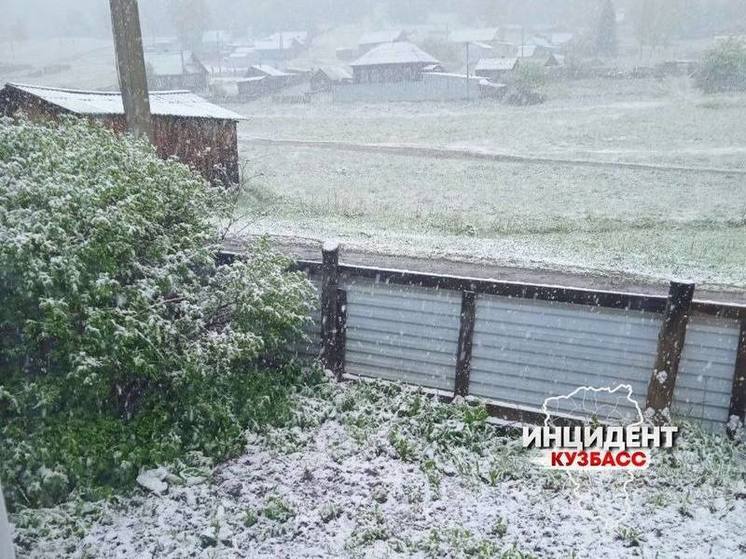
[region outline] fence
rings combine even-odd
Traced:
[[[693,284],[671,283],[668,297],[479,279],[340,265],[336,247],[325,247],[322,262],[298,262],[320,291],[320,310],[309,333],[313,343],[300,351],[321,357],[324,364],[340,376],[351,375],[396,380],[457,395],[472,395],[487,400],[490,413],[503,419],[533,422],[544,420],[540,407],[546,397],[566,394],[581,386],[610,386],[629,383],[640,407],[664,420],[669,413],[703,423],[710,430],[720,430],[734,415],[743,421],[746,404],[746,306],[695,300]]]

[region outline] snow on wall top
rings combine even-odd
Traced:
[[[90,91],[66,89],[10,83],[6,86],[19,90],[76,114],[89,115],[117,115],[124,114],[122,99],[119,92]],[[155,115],[228,120],[246,120],[242,115],[213,104],[198,96],[188,91],[155,91],[150,93],[150,105],[151,113]]]
[[[409,42],[393,42],[383,44],[371,50],[349,65],[354,66],[366,66],[390,64],[404,64],[421,63],[430,64],[439,63],[439,61],[415,45]]]

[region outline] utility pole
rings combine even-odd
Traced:
[[[137,0],[110,0],[110,6],[117,64],[119,83],[128,129],[134,136],[152,140],[151,116],[140,23]]]

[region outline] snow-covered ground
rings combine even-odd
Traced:
[[[746,468],[741,447],[695,431],[685,431],[674,451],[655,454],[653,466],[630,483],[626,500],[622,478],[572,480],[564,474],[541,470],[522,447],[518,432],[489,422],[474,406],[441,404],[411,389],[383,383],[353,382],[340,385],[326,383],[301,390],[296,396],[297,410],[292,426],[249,437],[244,455],[214,468],[172,469],[155,473],[168,488],[160,495],[145,491],[107,503],[77,503],[41,511],[27,511],[14,516],[22,557],[95,557],[118,558],[171,557],[627,557],[742,557],[746,551]]]
[[[494,103],[468,104],[451,103],[280,106],[267,101],[232,107],[249,117],[240,126],[240,154],[245,163],[248,215],[245,232],[322,240],[335,237],[360,250],[486,262],[530,268],[625,273],[661,280],[684,278],[712,286],[746,287],[746,228],[746,198],[742,195],[743,171],[746,167],[745,95],[703,96],[685,79],[664,80],[586,80],[552,84],[548,104],[517,108]],[[256,145],[250,138],[318,140],[362,144],[393,144],[493,152],[531,158],[577,159],[608,164],[607,168],[540,162],[505,162],[275,145]],[[733,169],[733,174],[622,168],[614,166],[615,162],[670,166]]]

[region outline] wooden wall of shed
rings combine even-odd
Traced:
[[[158,154],[164,158],[175,156],[213,182],[229,181],[239,182],[239,170],[237,136],[237,127],[235,121],[161,116],[153,116],[154,141]]]

